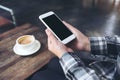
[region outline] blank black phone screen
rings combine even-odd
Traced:
[[[72,35],[72,32],[59,20],[56,15],[52,14],[54,15],[51,15],[45,18],[43,18],[43,20],[51,29],[61,40],[63,40],[69,36]]]

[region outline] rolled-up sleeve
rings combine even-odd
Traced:
[[[102,54],[104,55],[108,53],[107,50],[107,43],[105,37],[90,37],[89,40],[90,38],[91,51],[91,53],[97,55],[95,54],[99,55],[103,55]]]
[[[116,58],[118,54],[120,51],[120,37],[119,37],[115,35],[116,36],[112,36],[98,37],[91,37],[89,38],[90,40],[91,49],[91,53],[97,55],[104,55],[112,58]]]
[[[96,75],[95,71],[87,67],[85,67],[85,66],[81,59],[76,55],[73,55],[76,53],[65,53],[60,59],[60,63],[66,76],[69,80],[99,80],[98,76]]]

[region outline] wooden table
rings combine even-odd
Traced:
[[[23,80],[25,79],[33,73],[45,65],[53,56],[48,50],[47,48],[47,44],[46,35],[43,30],[40,29],[40,27],[37,27],[30,24],[26,24],[24,25],[23,25],[19,27],[17,27],[2,34],[0,34],[0,80]],[[26,34],[30,34],[34,35],[36,39],[40,41],[42,45],[41,44],[41,49],[33,55],[27,56],[25,57],[17,55],[13,52],[13,47],[15,44],[16,39],[20,36],[24,35]]]

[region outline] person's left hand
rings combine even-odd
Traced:
[[[46,29],[45,31],[48,37],[48,49],[58,57],[61,58],[64,53],[68,52],[72,52],[74,51],[70,48],[66,46],[55,38],[55,37],[49,29]]]

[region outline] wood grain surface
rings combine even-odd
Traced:
[[[40,28],[27,23],[28,24],[25,24],[21,26],[17,27],[2,34],[0,34],[0,80],[23,80],[25,79],[33,73],[45,65],[53,56],[48,50],[47,47],[46,35],[43,30],[42,32],[40,29]],[[16,39],[20,36],[25,35],[30,35],[28,34],[33,35],[34,35],[36,39],[40,41],[41,43],[41,47],[39,51],[32,55],[26,56],[23,57],[23,56],[16,55],[13,51],[13,47],[15,44]]]

